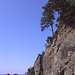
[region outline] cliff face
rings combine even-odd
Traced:
[[[37,59],[34,66],[35,71],[35,75],[74,75],[75,69],[75,29],[69,28],[62,28],[60,32],[59,32],[57,37],[53,40],[53,44],[49,47],[47,47],[45,53],[43,57],[42,55],[42,61],[40,57],[40,55],[38,59],[37,57]],[[40,61],[41,60],[41,64]]]

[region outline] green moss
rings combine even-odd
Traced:
[[[50,43],[46,46],[48,47],[51,46],[52,43]]]

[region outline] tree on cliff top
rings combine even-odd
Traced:
[[[65,24],[67,26],[72,26],[70,27],[74,26],[75,22],[75,0],[48,0],[47,4],[41,8],[45,9],[43,10],[45,11],[41,14],[43,15],[41,18],[41,24],[40,22],[41,27],[41,31],[43,31],[47,28],[51,27],[52,29],[52,33],[54,37],[53,25],[55,24],[56,27],[57,25],[57,29],[59,30],[55,31],[58,33],[57,31],[60,30],[58,28],[59,26],[59,24],[64,23],[61,25]],[[57,12],[59,16],[55,18],[55,13]],[[59,23],[56,24],[55,19],[57,19],[57,22]],[[48,43],[49,41],[49,39],[47,38]]]
[[[42,12],[43,16],[41,19],[41,24],[40,22],[41,27],[41,31],[44,31],[46,27],[47,28],[51,26],[52,30],[52,35],[54,33],[53,30],[54,20],[58,18],[59,17],[55,18],[55,12],[58,12],[59,16],[60,14],[58,22],[61,22],[69,26],[74,24],[75,20],[75,5],[74,7],[75,3],[75,0],[48,0],[48,3],[46,5],[42,7],[44,10],[43,14]]]

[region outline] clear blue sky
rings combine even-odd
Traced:
[[[47,36],[51,34],[51,29],[47,30],[42,33],[41,30],[40,25],[40,21],[42,14],[43,11],[42,6],[46,4],[47,0],[0,0],[0,74],[9,73],[13,74],[14,73],[18,73],[22,74],[26,72],[29,67],[34,65],[34,63],[39,52],[40,53],[45,50],[44,44],[46,43],[45,41],[47,37]]]

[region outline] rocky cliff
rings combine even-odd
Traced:
[[[69,28],[64,26],[58,34],[58,36],[53,40],[53,44],[51,46],[47,47],[46,46],[45,54],[43,55],[39,55],[35,63],[34,67],[35,71],[35,75],[75,75],[75,29],[69,27]]]

